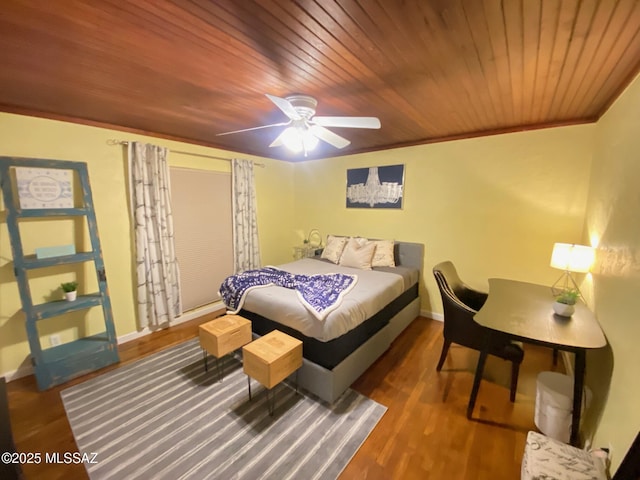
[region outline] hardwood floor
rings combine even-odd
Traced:
[[[525,358],[521,367],[516,403],[509,402],[509,386],[510,364],[489,356],[472,421],[466,419],[466,407],[478,353],[453,344],[442,371],[438,373],[435,368],[442,344],[442,322],[420,317],[414,321],[385,354],[351,387],[387,407],[385,415],[343,472],[339,479],[473,479],[512,480],[520,477],[520,465],[527,431],[535,428],[533,421],[536,376],[539,371],[553,370],[551,350],[525,345]],[[43,392],[38,392],[33,375],[8,383],[8,390],[11,420],[18,452],[63,453],[78,451],[58,393],[64,389],[117,367],[112,366]],[[156,333],[120,346],[121,365],[197,336],[197,325],[211,318],[202,318]],[[23,465],[25,479],[87,479],[83,465],[47,464],[43,463]]]

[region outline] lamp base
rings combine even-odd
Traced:
[[[578,293],[580,298],[584,298],[577,284],[571,275],[570,271],[566,270],[551,287],[552,295],[557,296],[566,291],[571,290],[576,290]]]

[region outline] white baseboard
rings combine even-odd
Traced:
[[[10,382],[26,376],[31,375],[34,373],[32,366],[23,366],[15,370],[9,371],[2,374],[7,382]]]
[[[183,313],[171,326],[175,326],[187,322],[204,315],[218,312],[223,313],[226,307],[220,302],[218,302]],[[34,368],[30,365],[24,365],[15,370],[5,372],[2,374],[7,382],[10,382],[26,376],[34,374]],[[117,342],[119,345],[150,334],[158,329],[152,330],[147,327],[142,330],[133,332],[117,337]]]
[[[171,326],[175,326],[187,322],[204,315],[218,312],[223,313],[226,307],[220,302],[208,305],[183,313],[180,317],[179,316]],[[126,334],[118,337],[117,340],[118,344],[122,344],[145,336],[162,329],[163,328],[155,329],[150,329],[146,326],[144,329]]]
[[[444,321],[444,315],[440,313],[432,312],[431,311],[421,310],[420,312],[420,316],[430,318],[439,321]]]

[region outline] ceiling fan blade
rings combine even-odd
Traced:
[[[283,122],[281,123],[273,124],[255,127],[244,129],[226,132],[216,134],[216,136],[220,136],[238,133],[244,132],[261,129],[282,126],[287,125],[291,122]]]
[[[288,117],[293,120],[299,120],[302,118],[289,101],[283,98],[282,98],[267,94],[264,94]]]
[[[284,145],[284,138],[286,134],[286,129],[276,137],[276,139],[268,146],[271,147],[276,147]]]
[[[310,120],[317,125],[328,127],[362,128],[379,129],[381,126],[380,120],[376,117],[359,117],[337,116],[316,116]]]
[[[320,139],[333,146],[340,149],[348,146],[351,142],[344,138],[319,125],[310,125],[310,129],[313,134]]]

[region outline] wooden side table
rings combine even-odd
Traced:
[[[216,364],[219,380],[222,381],[222,373],[219,359],[252,341],[251,326],[251,322],[243,317],[236,315],[225,315],[220,317],[199,326],[199,337],[201,346],[203,350],[203,354],[205,369],[208,372],[207,358],[207,354],[213,355],[216,359]]]
[[[243,368],[247,376],[250,401],[252,399],[251,390],[251,377],[267,388],[267,399],[269,407],[269,414],[273,416],[274,404],[273,394],[270,398],[271,389],[282,381],[302,366],[302,341],[288,335],[278,330],[274,330],[243,347]],[[296,380],[296,392],[297,390],[297,378]]]
[[[305,245],[300,246],[294,246],[294,259],[298,260],[303,258],[314,257],[317,250],[321,249],[321,247],[315,246]]]

